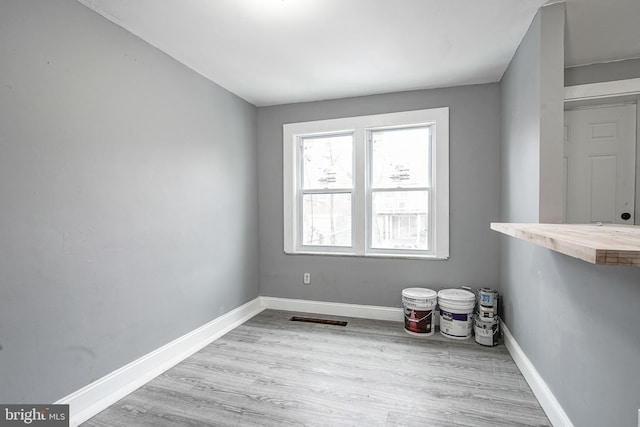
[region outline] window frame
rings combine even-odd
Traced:
[[[306,254],[396,258],[445,259],[449,258],[449,107],[427,109],[362,116],[283,124],[283,197],[284,253],[289,254]],[[370,179],[371,155],[369,136],[371,132],[379,129],[417,126],[429,124],[431,141],[430,145],[432,174],[429,189],[429,214],[432,227],[430,234],[431,241],[430,251],[398,249],[371,249],[371,236],[368,230],[370,221],[368,217],[372,210],[372,191]],[[302,211],[300,192],[302,181],[300,151],[301,138],[309,136],[351,133],[353,133],[353,165],[352,220],[352,247],[318,246],[303,246],[300,241],[302,237],[301,233]]]

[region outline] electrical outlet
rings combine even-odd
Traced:
[[[306,285],[310,285],[311,283],[311,274],[309,273],[304,273],[303,276],[303,283]]]

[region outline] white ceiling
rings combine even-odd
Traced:
[[[419,89],[493,82],[499,81],[537,10],[546,0],[190,0],[78,0],[84,4],[216,83],[257,106],[270,105]],[[637,21],[640,16],[640,0],[567,0],[567,39],[566,64],[573,65],[640,56],[640,38],[621,37],[626,31],[635,31],[634,36],[640,37]],[[613,9],[618,20],[610,19]],[[617,12],[617,4],[626,6]],[[610,45],[613,31],[615,43]]]

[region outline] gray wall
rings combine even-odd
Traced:
[[[501,176],[501,220],[507,222],[539,222],[540,164],[540,145],[541,137],[540,130],[541,114],[540,110],[541,82],[539,53],[540,49],[540,13],[538,13],[516,52],[500,83],[501,89]]]
[[[569,67],[564,70],[565,85],[570,86],[586,84],[607,81],[611,81],[640,78],[640,59],[630,59],[628,60],[595,64],[583,66]]]
[[[640,405],[640,371],[637,367],[640,350],[640,335],[638,331],[640,312],[637,307],[640,300],[640,267],[597,266],[515,239],[503,237],[502,286],[506,314],[505,320],[516,340],[554,394],[576,427],[624,426],[636,427]]]
[[[563,24],[551,16],[543,23],[542,18],[543,11],[552,7],[548,5],[537,13],[527,33],[523,39],[501,81],[502,147],[501,151],[502,171],[502,194],[509,196],[501,199],[503,220],[510,222],[562,222],[563,206],[562,179],[563,86],[562,74],[553,73],[554,67],[563,63],[562,33],[553,32],[553,24]],[[552,48],[542,48],[546,41],[551,42]],[[565,8],[562,3],[553,8]]]
[[[640,315],[637,304],[640,299],[640,268],[595,266],[504,235],[501,239],[501,286],[505,321],[516,340],[554,394],[575,426],[635,426],[640,405],[640,370],[635,369],[640,353],[640,335],[637,331]],[[544,7],[538,14],[501,82],[502,114],[503,189],[502,193],[503,207],[502,220],[508,222],[523,222],[535,218],[535,211],[519,210],[517,205],[522,199],[518,185],[529,182],[522,172],[535,173],[531,168],[538,161],[512,154],[518,150],[523,151],[522,144],[536,144],[536,122],[542,114],[536,110],[562,103],[553,92],[544,89],[545,85],[555,85],[563,72],[561,57],[552,62],[556,47],[552,46],[563,33],[564,4]],[[542,65],[546,64],[537,91],[524,83],[537,80],[535,75]],[[552,133],[558,126],[540,119],[541,130]],[[542,164],[540,174],[548,170]]]
[[[540,29],[536,31],[540,39],[539,54],[539,66],[540,142],[539,180],[540,184],[539,203],[539,221],[547,223],[562,223],[564,219],[564,208],[565,202],[564,185],[557,185],[564,182],[563,164],[564,152],[563,146],[564,132],[564,77],[562,72],[564,63],[564,39],[565,5],[564,2],[543,6],[536,15],[534,26],[539,18]]]
[[[256,108],[234,96],[73,0],[2,0],[0,8],[0,403],[52,402],[258,296]]]
[[[499,218],[499,128],[499,88],[497,83],[435,90],[415,91],[337,100],[258,108],[259,197],[260,215],[260,273],[261,295],[267,296],[400,307],[402,289],[412,286],[424,286],[437,289],[465,284],[473,286],[498,286],[498,236],[490,230],[488,224]],[[284,255],[283,248],[282,124],[287,123],[437,107],[450,106],[450,260],[436,261],[296,255]],[[301,284],[304,271],[312,274],[312,283],[309,287]]]

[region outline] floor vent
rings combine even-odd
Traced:
[[[303,317],[294,316],[290,318],[290,321],[313,323],[332,325],[339,326],[346,326],[347,322],[343,321],[339,321],[326,319]]]

